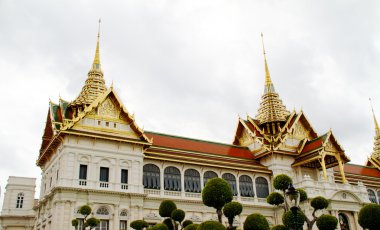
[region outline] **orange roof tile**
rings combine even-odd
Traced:
[[[225,144],[218,143],[199,140],[182,137],[175,136],[164,134],[149,132],[146,131],[145,133],[149,138],[153,138],[153,146],[169,148],[190,151],[213,154],[246,159],[254,159],[252,154],[247,147],[242,147]]]
[[[345,165],[344,169],[345,173],[356,174],[365,176],[374,177],[380,178],[380,171],[377,169],[373,167],[369,167],[365,166],[350,164],[345,164]],[[334,167],[334,171],[338,171],[339,173],[339,167]]]
[[[319,137],[311,141],[308,141],[305,145],[301,153],[301,154],[306,153],[319,148],[320,147],[322,147],[323,143],[323,136],[322,136],[320,137]]]

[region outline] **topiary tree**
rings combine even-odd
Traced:
[[[282,220],[284,225],[288,228],[296,230],[303,229],[304,222],[306,221],[306,217],[303,212],[299,209],[296,209],[297,212],[293,211],[288,211],[283,214]],[[297,229],[296,229],[296,225],[297,227]],[[296,216],[295,214],[296,212]],[[297,222],[297,225],[296,224]]]
[[[220,222],[212,221],[206,221],[202,223],[197,227],[197,230],[226,230],[226,229]]]
[[[233,196],[232,191],[230,186],[224,179],[218,178],[213,178],[209,180],[208,180],[203,190],[202,191],[202,200],[205,205],[211,207],[215,208],[218,216],[219,223],[222,223],[222,209],[225,204],[231,201],[232,201]]]
[[[182,227],[185,228],[189,225],[194,223],[192,222],[194,221],[189,220],[185,220],[184,222],[183,220]]]
[[[269,195],[268,195],[267,199],[266,199],[269,204],[278,206],[284,203],[284,196],[281,194],[277,192],[273,192]]]
[[[167,226],[169,230],[174,230],[176,229],[176,225],[178,225],[170,218],[166,218],[162,223],[166,225]]]
[[[92,210],[90,206],[88,205],[84,205],[80,207],[78,211],[80,214],[84,216],[83,221],[83,228],[81,229],[85,230],[88,226],[90,230],[91,229],[95,228],[100,222],[100,220],[94,217],[87,219],[90,214],[91,214]],[[79,224],[79,222],[77,219],[73,219],[72,222],[72,227],[73,225],[76,229]]]
[[[324,214],[317,218],[316,224],[319,230],[334,230],[337,228],[338,222],[337,218],[336,217],[331,215]]]
[[[169,230],[169,227],[168,229],[167,225],[160,223],[155,225],[150,229],[153,230]]]
[[[233,227],[233,223],[235,216],[240,215],[242,211],[243,207],[242,206],[239,202],[235,202],[233,201],[224,205],[223,212],[225,216],[226,216],[228,220],[229,226],[230,227],[226,228],[231,230],[236,228]]]
[[[269,224],[266,218],[262,215],[258,213],[255,213],[248,216],[247,217],[243,225],[243,229],[246,230],[269,230]]]
[[[288,230],[288,228],[284,225],[275,225],[277,226],[273,226],[270,230]]]
[[[298,188],[297,191],[299,192],[300,198],[300,202],[303,202],[307,200],[308,198],[308,196],[305,190],[300,188]]]
[[[379,229],[380,223],[380,205],[376,204],[368,204],[364,206],[363,206],[359,212],[358,219],[358,221],[361,227],[362,227],[365,229],[374,230]]]
[[[292,180],[288,175],[284,174],[280,174],[276,176],[275,176],[273,180],[273,185],[275,189],[280,190],[284,192],[288,189],[289,185],[294,183],[293,182]]]
[[[162,201],[159,207],[159,215],[162,217],[167,217],[171,218],[171,215],[173,211],[177,209],[176,205],[173,201],[169,200],[165,200],[163,201]]]
[[[181,230],[183,227],[184,226],[180,223],[184,220],[185,216],[185,212],[184,211],[180,209],[175,209],[177,210],[174,210],[171,214],[172,221],[173,219],[175,223],[178,222],[179,224],[180,226],[181,224]]]
[[[143,220],[136,220],[134,222],[133,220],[130,224],[130,227],[136,230],[143,230],[143,229],[148,227],[149,226],[147,222]]]
[[[187,225],[184,229],[185,230],[197,230],[197,229],[199,225],[200,224],[191,224]]]
[[[308,225],[309,230],[310,228],[311,230],[318,217],[316,215],[316,211],[325,209],[328,207],[329,203],[329,201],[325,198],[321,196],[316,196],[318,197],[315,197],[311,200],[310,204],[314,209],[312,213],[312,215],[313,219],[306,218],[306,221]]]

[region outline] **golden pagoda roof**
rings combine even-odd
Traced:
[[[77,98],[72,102],[71,101],[70,106],[76,107],[77,106],[87,106],[91,104],[98,96],[104,93],[107,89],[101,68],[100,60],[99,47],[100,30],[99,28],[95,55],[92,66],[89,72],[88,73],[88,77],[85,82],[85,84]],[[99,21],[99,26],[100,24],[100,19]]]
[[[286,121],[286,118],[290,113],[286,108],[283,103],[279,96],[279,94],[275,91],[274,86],[271,79],[267,62],[265,49],[263,44],[264,59],[265,67],[265,81],[264,94],[262,95],[260,104],[256,118],[260,124],[268,123],[269,122]]]

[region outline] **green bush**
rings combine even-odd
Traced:
[[[185,230],[197,230],[197,229],[199,225],[200,224],[191,224],[187,225],[184,229]]]
[[[335,230],[337,228],[338,222],[337,218],[331,215],[324,214],[317,218],[316,224],[319,230]]]
[[[92,217],[86,220],[86,226],[90,226],[88,227],[93,228],[97,226],[100,222],[100,220],[96,218]]]
[[[244,230],[269,230],[269,224],[266,218],[262,215],[258,213],[255,213],[248,216],[245,221],[243,227]]]
[[[267,203],[271,204],[272,205],[279,205],[283,203],[284,203],[284,196],[281,194],[277,192],[273,192],[265,199],[267,199]]]
[[[232,218],[232,219],[236,216],[241,214],[243,208],[241,204],[239,202],[235,202],[233,201],[226,204],[225,205],[223,209],[223,211],[224,215],[228,218]]]
[[[317,196],[312,199],[310,205],[311,203],[311,205],[314,209],[319,210],[327,208],[329,204],[329,201],[325,198],[321,196]]]
[[[146,228],[148,227],[148,223],[146,221],[142,220],[134,220],[136,221],[132,221],[130,224],[130,227],[136,230],[143,230],[141,229]]]
[[[86,205],[84,205],[80,207],[78,211],[79,213],[85,216],[86,216],[90,215],[92,210],[90,206]]]
[[[221,223],[214,221],[206,221],[202,223],[198,226],[197,230],[226,230],[226,229]]]
[[[192,222],[194,221],[189,220],[185,220],[182,224],[183,229],[184,228],[189,225],[194,223]]]
[[[73,224],[71,225],[75,227],[79,225],[79,221],[77,219],[73,219],[71,223]]]
[[[366,229],[372,230],[379,229],[380,223],[380,205],[376,204],[368,204],[364,206],[363,206],[360,211],[358,217],[358,221],[361,226]]]
[[[270,230],[288,230],[288,228],[284,225],[275,225],[277,226],[273,226]]]
[[[284,191],[285,190],[289,187],[289,185],[293,183],[291,178],[288,175],[284,174],[280,174],[276,176],[275,177],[273,181],[273,185],[275,189]]]
[[[299,192],[300,198],[300,202],[306,201],[308,198],[308,196],[305,190],[300,188],[298,188],[297,191]]]
[[[216,209],[222,209],[223,206],[227,203],[231,201],[233,197],[232,191],[230,186],[224,179],[218,178],[213,178],[208,180],[203,190],[202,191],[202,200],[205,205],[210,207],[214,207]]]
[[[174,210],[171,214],[171,218],[176,221],[178,222],[182,222],[183,221],[185,217],[185,213],[184,211],[180,209],[178,209]]]
[[[292,211],[288,211],[284,213],[282,219],[284,225],[289,228],[294,228],[295,226],[295,216]],[[296,214],[297,224],[297,228],[299,229],[303,229],[302,226],[303,226],[306,219],[306,218],[303,212],[299,210],[297,210],[297,216]]]
[[[169,227],[168,229],[167,225],[160,223],[155,225],[152,227],[152,230],[169,230]]]
[[[173,201],[169,200],[166,200],[162,201],[159,207],[159,215],[162,217],[171,217],[171,213],[175,210],[177,209],[176,205]]]
[[[173,222],[171,218],[167,218],[163,221],[163,225],[164,223],[168,228],[169,230],[173,230],[176,228],[173,226]],[[177,227],[177,224],[176,225]]]

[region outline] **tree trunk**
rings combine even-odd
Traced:
[[[218,220],[221,224],[222,222],[222,210],[221,209],[217,209],[216,211],[218,216]]]

